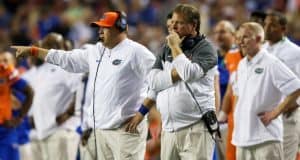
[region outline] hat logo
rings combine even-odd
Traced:
[[[121,64],[122,60],[118,59],[114,60],[112,63],[113,65],[117,65]]]
[[[264,69],[262,68],[256,68],[255,71],[255,73],[260,74],[262,73]]]

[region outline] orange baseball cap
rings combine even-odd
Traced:
[[[103,15],[103,17],[97,21],[96,22],[92,22],[91,25],[91,26],[96,27],[110,27],[114,26],[115,23],[119,16],[120,15],[116,12],[105,12]]]

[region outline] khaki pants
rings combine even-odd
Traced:
[[[198,123],[175,132],[167,132],[163,131],[162,133],[161,142],[161,159],[164,160],[211,160],[213,155],[213,150],[214,142],[211,136],[207,130],[203,122],[203,121],[198,122]]]
[[[290,117],[286,118],[285,114],[283,117],[283,120],[284,134],[283,141],[284,159],[287,160],[295,160],[296,158],[297,153],[299,149],[300,141],[300,109],[297,109]]]
[[[226,147],[227,139],[228,125],[226,124],[221,124],[220,129],[221,137],[221,141],[216,141],[216,149],[218,160],[226,160]],[[221,127],[222,126],[224,127]]]
[[[20,156],[20,160],[31,160],[33,156],[30,143],[25,143],[27,144],[20,145],[19,148]]]
[[[78,146],[80,138],[79,134],[78,134],[74,131],[60,130],[45,139],[41,140],[33,140],[30,144],[31,152],[32,150],[32,155],[31,160],[75,160],[76,158]]]
[[[283,160],[283,150],[282,143],[280,142],[274,141],[271,141],[248,147],[237,147],[237,153],[236,151],[237,156],[237,160]]]
[[[98,160],[143,160],[145,152],[147,131],[148,128],[145,120],[139,124],[138,128],[139,134],[134,134],[126,132],[124,126],[118,129],[112,130],[105,130],[97,129],[95,130],[96,134],[97,152]],[[86,146],[81,148],[81,160],[95,160],[96,156],[95,147],[95,139],[94,132],[93,130]]]

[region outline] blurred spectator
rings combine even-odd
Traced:
[[[267,42],[265,44],[266,49],[272,54],[278,58],[299,78],[300,78],[300,47],[291,42],[285,35],[287,28],[287,19],[282,13],[273,11],[268,13],[265,20],[265,26],[266,38]],[[300,115],[300,109],[296,109],[296,110],[289,114],[282,117],[283,121],[284,135],[283,141],[284,159],[287,160],[295,160],[298,150],[299,145],[300,147],[300,121],[299,123]]]
[[[263,26],[264,26],[264,22],[266,15],[266,13],[262,11],[253,11],[252,13],[251,11],[250,20],[248,21],[256,22],[262,25]]]
[[[79,126],[80,122],[79,114],[75,115],[75,92],[78,86],[81,82],[81,75],[69,73],[54,65],[46,63],[44,63],[38,66],[34,67],[24,74],[24,76],[34,88],[36,95],[34,98],[32,109],[32,129],[30,133],[31,143],[30,145],[32,153],[32,160],[48,159],[69,160],[74,160],[76,156],[79,142],[79,135],[75,131],[78,126]],[[64,49],[64,38],[59,34],[51,33],[44,38],[42,46],[46,48],[51,48]],[[46,113],[48,114],[41,114]]]

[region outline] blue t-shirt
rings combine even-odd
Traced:
[[[219,79],[220,87],[221,97],[221,101],[222,101],[226,91],[227,85],[229,81],[229,76],[230,76],[229,72],[226,67],[224,60],[224,57],[218,56],[218,63]]]

